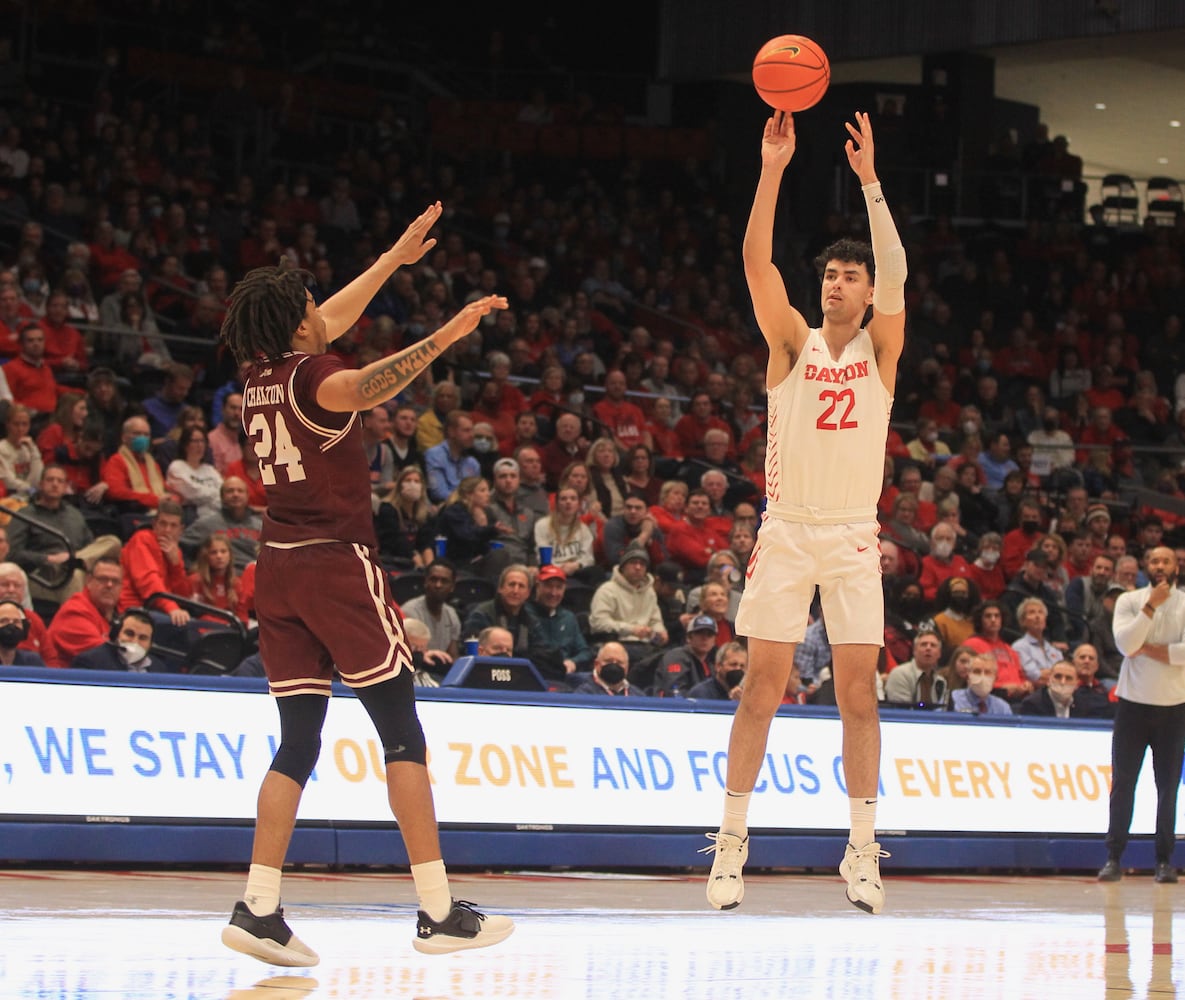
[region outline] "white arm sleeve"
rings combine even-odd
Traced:
[[[904,286],[907,275],[907,265],[905,252],[890,212],[885,202],[879,181],[862,187],[867,207],[876,272],[873,299],[874,309],[885,315],[895,315],[905,309]]]

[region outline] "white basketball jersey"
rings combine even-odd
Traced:
[[[833,360],[819,329],[812,329],[789,375],[768,393],[768,443],[766,461],[767,510],[775,518],[812,523],[843,523],[875,520],[883,479],[885,446],[893,396],[882,384],[870,335],[862,328],[848,345],[838,360]]]

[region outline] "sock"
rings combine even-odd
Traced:
[[[447,917],[452,907],[452,899],[445,868],[442,860],[438,859],[433,861],[412,865],[411,870],[421,908],[433,921],[440,922]]]
[[[747,836],[747,813],[751,793],[739,793],[726,789],[726,794],[724,816],[720,828],[721,833],[739,837],[743,839]]]
[[[243,898],[251,912],[255,915],[261,917],[269,915],[278,909],[280,898],[281,870],[258,864],[250,864],[247,884]]]
[[[853,848],[859,849],[876,840],[875,824],[877,799],[858,798],[849,798],[851,825],[851,831],[849,841]]]

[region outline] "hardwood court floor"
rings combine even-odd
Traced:
[[[741,908],[722,914],[706,908],[702,877],[562,874],[453,875],[453,893],[516,918],[515,936],[496,948],[441,957],[422,956],[411,949],[415,910],[411,880],[406,874],[305,872],[287,875],[284,884],[286,914],[297,933],[321,954],[321,965],[309,970],[277,970],[222,948],[218,933],[242,887],[242,875],[225,873],[34,871],[0,870],[0,998],[287,1000],[333,998],[399,998],[403,1000],[576,1000],[580,998],[750,1000],[769,998],[1079,998],[1175,997],[1185,974],[1185,944],[1174,953],[1175,917],[1185,899],[1185,886],[1157,886],[1145,873],[1105,887],[1086,877],[887,876],[888,906],[881,916],[865,915],[847,904],[839,877],[808,875],[750,875]]]

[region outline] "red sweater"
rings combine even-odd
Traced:
[[[143,529],[133,534],[121,551],[120,560],[124,576],[118,608],[121,612],[129,607],[143,606],[148,597],[155,593],[165,592],[187,597],[191,594],[190,580],[182,559],[175,563],[167,561],[152,529]],[[178,610],[178,605],[171,601],[163,600],[154,607],[167,613]]]
[[[74,594],[64,602],[55,614],[48,631],[50,637],[56,646],[61,666],[70,666],[78,654],[102,644],[108,639],[111,623],[94,603],[86,589]]]

